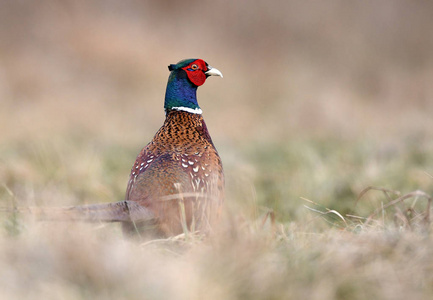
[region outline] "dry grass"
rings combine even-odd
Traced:
[[[228,218],[214,235],[206,239],[198,235],[180,236],[164,240],[154,240],[143,242],[123,239],[118,230],[112,227],[98,227],[79,224],[40,224],[26,221],[24,227],[18,235],[2,234],[1,262],[2,296],[9,299],[55,299],[86,299],[90,298],[103,299],[131,298],[162,299],[172,298],[185,299],[264,299],[293,299],[297,298],[320,299],[404,299],[410,295],[420,299],[428,299],[432,294],[433,278],[431,274],[432,240],[429,233],[381,226],[348,226],[344,229],[331,228],[318,232],[315,228],[324,226],[314,218],[305,223],[275,224],[275,231],[249,221],[241,221]]]
[[[163,121],[162,99],[168,74],[166,65],[187,57],[201,57],[224,73],[224,80],[210,79],[199,91],[199,98],[209,128],[224,162],[227,185],[226,214],[216,231],[209,239],[193,233],[164,240],[141,241],[124,239],[117,224],[82,224],[39,222],[23,216],[0,213],[0,298],[5,299],[414,299],[431,299],[433,295],[433,240],[431,232],[431,209],[433,162],[433,84],[433,23],[431,2],[383,1],[285,1],[221,2],[189,1],[175,2],[126,0],[121,2],[75,1],[2,1],[0,5],[0,206],[61,206],[122,200],[130,167],[141,147],[150,139]],[[364,191],[369,185],[382,188]]]

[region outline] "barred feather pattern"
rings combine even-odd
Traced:
[[[155,217],[157,231],[161,234],[167,236],[181,233],[187,225],[188,230],[209,231],[213,222],[217,219],[223,199],[224,189],[224,179],[222,163],[217,151],[212,141],[202,115],[182,111],[172,110],[167,113],[165,122],[155,135],[151,142],[140,152],[132,168],[126,194],[126,200],[133,201],[148,209]],[[126,223],[123,229],[127,232],[136,229],[136,224],[132,225]]]

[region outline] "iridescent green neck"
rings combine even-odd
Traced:
[[[197,87],[188,80],[186,72],[181,69],[171,71],[168,81],[166,91],[164,108],[166,113],[172,110],[179,110],[186,111],[192,113],[201,114],[202,112],[198,104],[196,96]]]

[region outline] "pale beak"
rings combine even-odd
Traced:
[[[223,78],[223,74],[217,69],[210,66],[210,65],[206,66],[208,67],[208,71],[205,72],[205,75],[210,76],[219,76]]]

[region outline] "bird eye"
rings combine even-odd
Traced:
[[[195,64],[194,63],[191,67],[192,70],[197,70],[198,68],[199,67]]]

